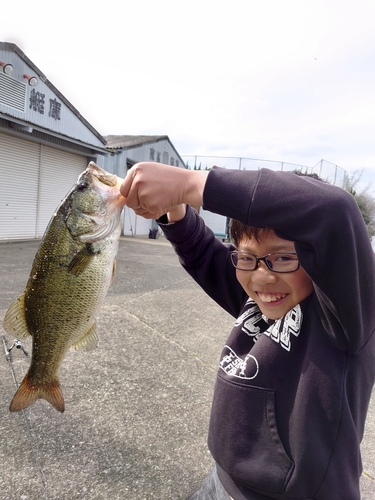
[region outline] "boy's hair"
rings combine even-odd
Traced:
[[[247,239],[253,239],[258,242],[262,240],[263,237],[269,234],[273,230],[270,228],[261,228],[257,227],[249,226],[243,224],[237,220],[231,219],[229,223],[229,238],[234,244],[237,248],[242,240]],[[317,174],[313,173],[305,173],[298,170],[294,170],[293,173],[300,176],[310,177],[314,179],[319,180],[325,182]]]
[[[273,229],[269,228],[261,228],[250,226],[245,225],[239,221],[231,218],[229,225],[229,236],[231,240],[237,248],[242,240],[247,239],[252,239],[258,242]]]

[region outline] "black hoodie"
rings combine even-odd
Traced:
[[[363,436],[365,420],[375,375],[375,260],[369,237],[361,214],[353,197],[342,189],[317,180],[285,172],[228,170],[214,167],[208,176],[203,198],[205,209],[238,220],[247,225],[271,228],[281,238],[294,241],[299,262],[313,282],[314,292],[277,322],[268,322],[238,283],[229,254],[235,247],[220,242],[194,210],[189,207],[183,220],[173,224],[162,224],[163,231],[174,247],[184,268],[214,300],[237,319],[222,353],[212,407],[208,441],[210,450],[217,464],[220,480],[234,500],[288,499],[293,500],[360,500],[359,481],[361,473],[360,443]]]

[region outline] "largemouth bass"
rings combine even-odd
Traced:
[[[69,348],[89,350],[97,346],[98,338],[95,320],[113,279],[120,232],[120,215],[125,202],[119,190],[121,179],[101,169],[91,162],[57,209],[50,221],[35,257],[25,291],[9,308],[3,322],[4,329],[9,333],[19,337],[32,335],[32,357],[30,366],[10,405],[10,411],[19,411],[27,407],[39,398],[45,399],[60,412],[64,412],[64,401],[59,379],[59,368]]]

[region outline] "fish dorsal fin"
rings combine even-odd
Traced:
[[[3,326],[6,332],[13,335],[20,337],[27,337],[31,335],[28,328],[26,320],[25,311],[25,293],[18,297],[16,301],[11,304],[6,313],[5,317],[3,321]]]
[[[89,351],[95,349],[98,344],[99,338],[96,324],[94,323],[80,338],[77,342],[72,345],[72,349],[79,350]]]
[[[94,245],[87,244],[81,251],[77,253],[70,263],[67,269],[68,272],[76,276],[80,275],[86,268],[89,264],[96,253],[98,253],[93,246]]]

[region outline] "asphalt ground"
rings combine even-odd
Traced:
[[[65,402],[65,413],[61,414],[42,399],[20,413],[10,413],[7,409],[17,387],[27,370],[30,360],[21,349],[11,349],[11,363],[6,358],[4,344],[9,348],[15,340],[0,328],[0,497],[9,500],[73,500],[77,499],[182,500],[200,484],[213,464],[206,445],[208,422],[215,375],[222,347],[234,320],[207,297],[181,267],[169,243],[162,237],[156,240],[126,237],[121,239],[117,262],[116,277],[98,319],[100,338],[99,348],[90,353],[70,351],[64,361],[60,373]],[[39,241],[0,243],[0,325],[9,305],[23,292]],[[362,448],[364,471],[361,481],[362,500],[375,500],[375,395],[370,406]],[[30,339],[21,342],[24,349],[31,354],[31,343]]]

